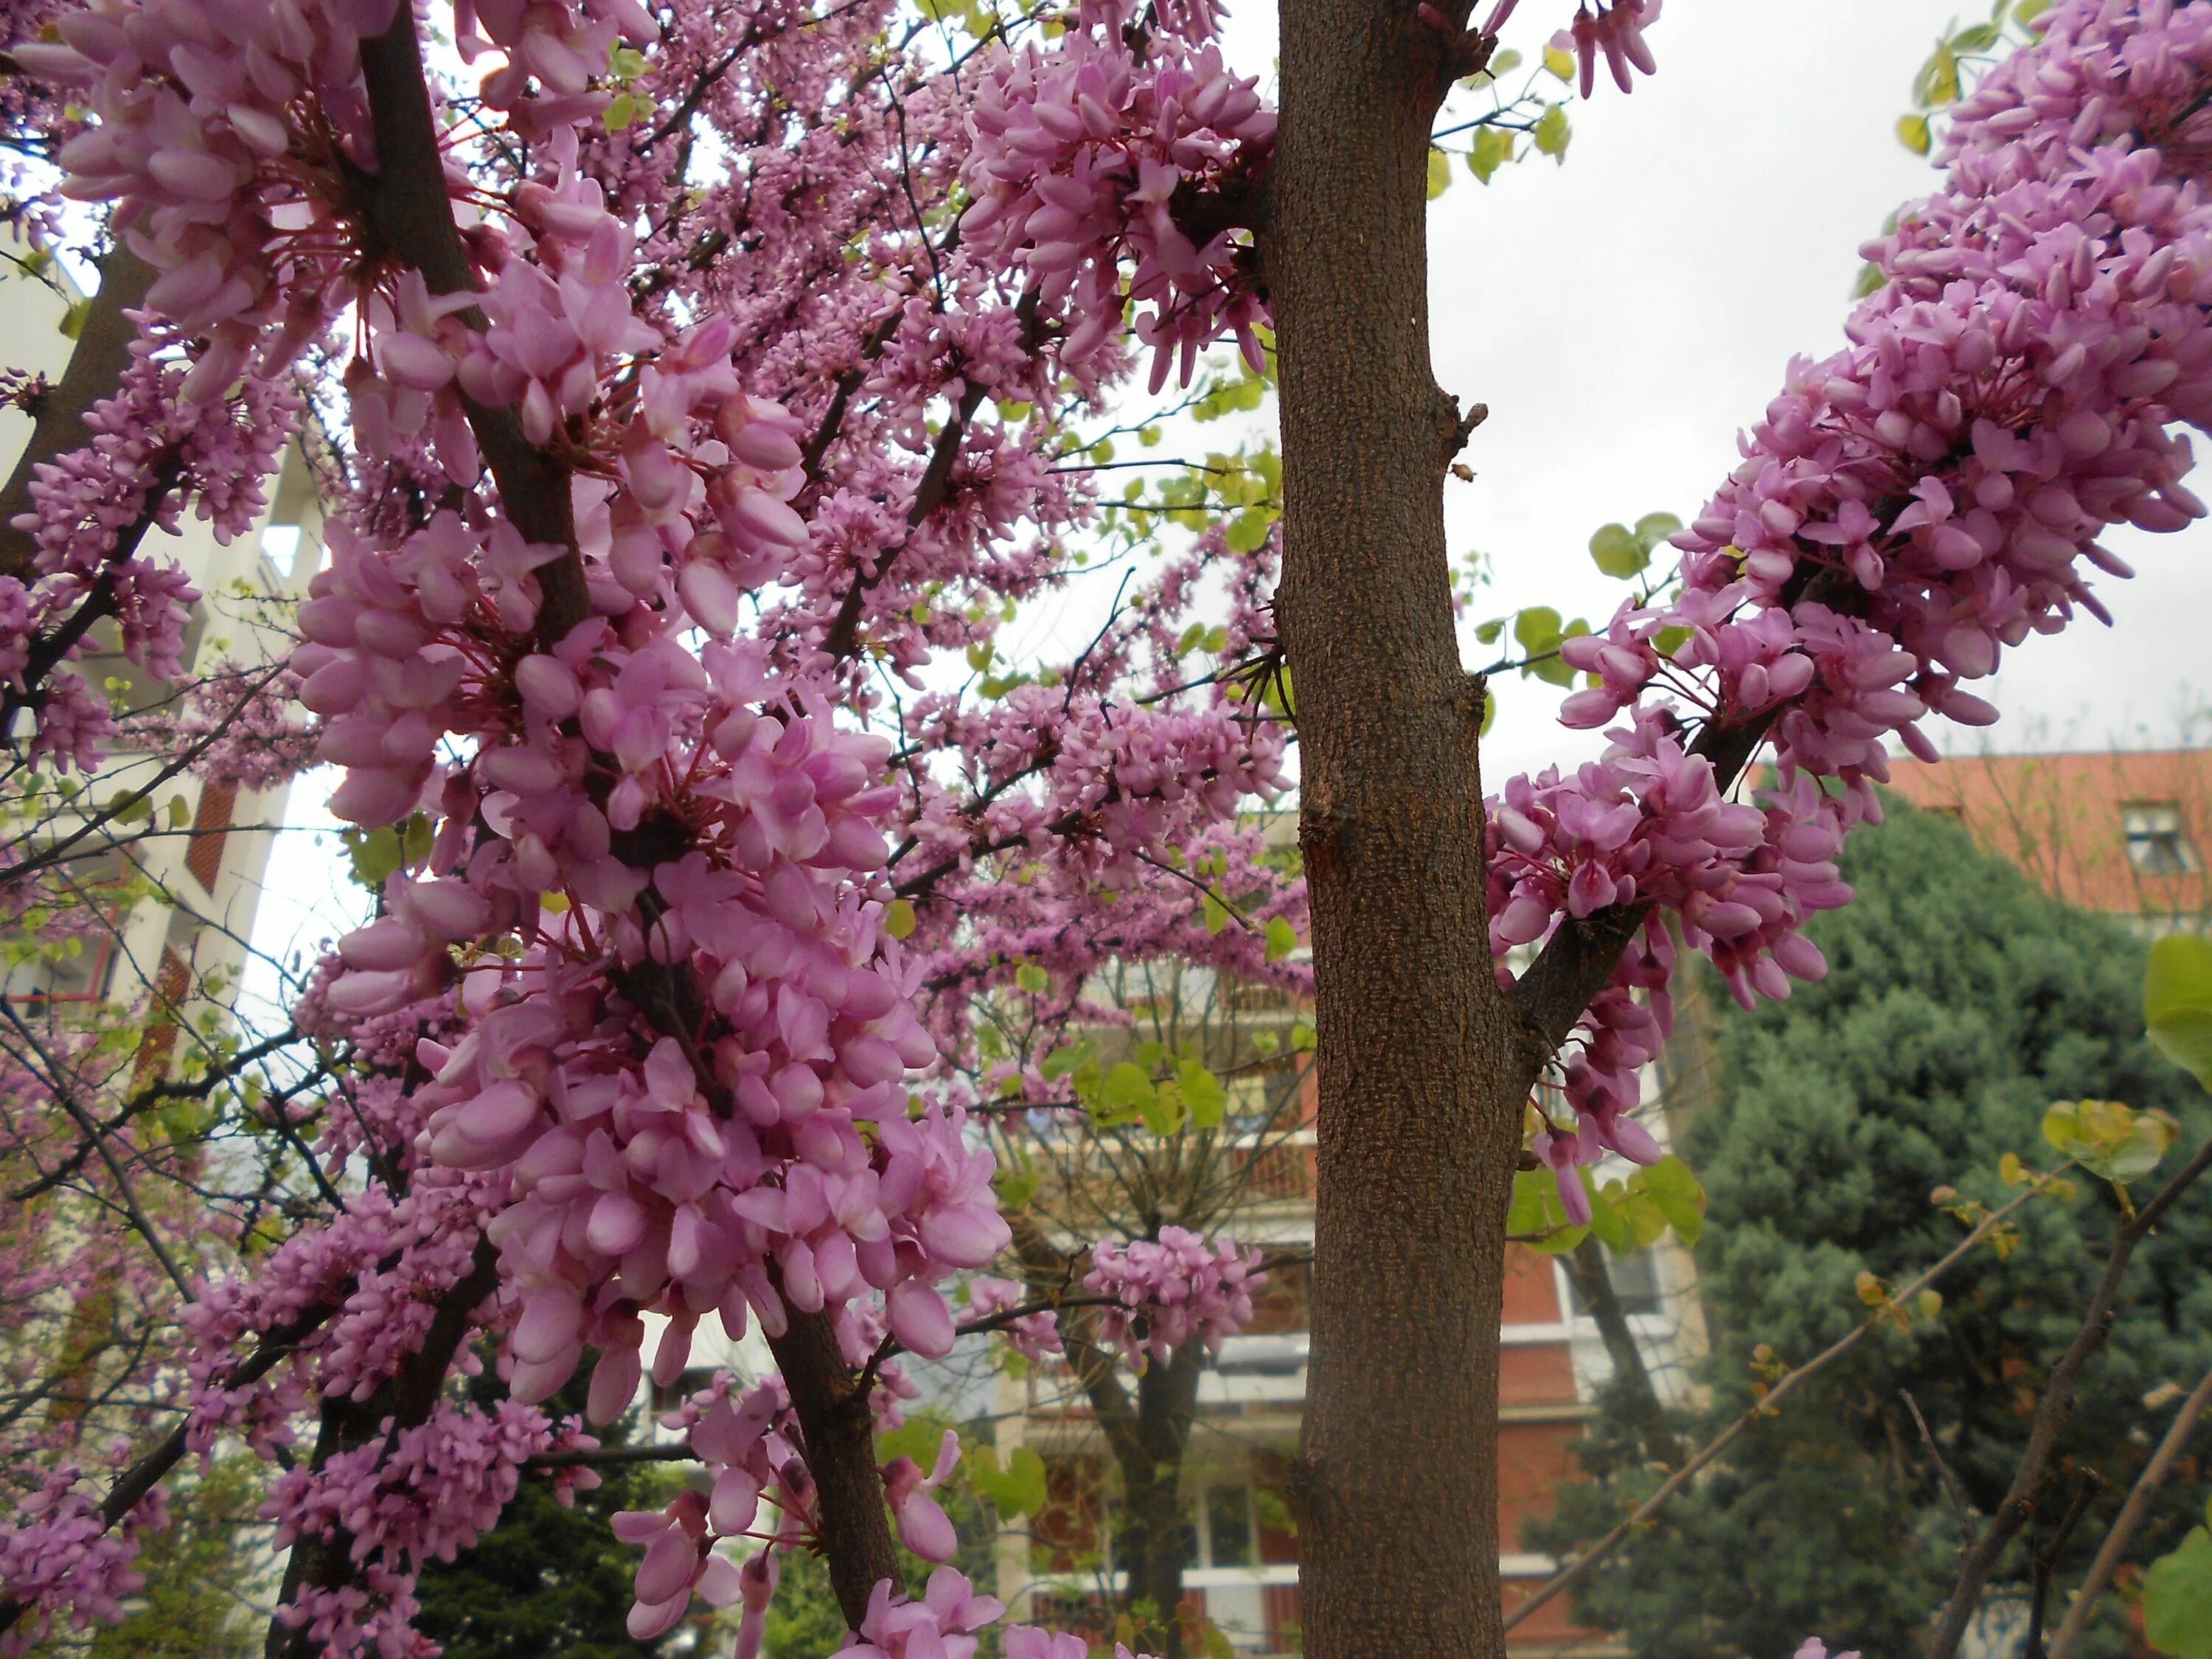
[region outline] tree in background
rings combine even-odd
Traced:
[[[1719,1089],[1692,1115],[1685,1154],[1705,1178],[1711,1224],[1698,1250],[1700,1296],[1712,1336],[1711,1409],[1674,1426],[1694,1445],[1748,1406],[1764,1381],[1813,1355],[1863,1318],[1863,1275],[1893,1285],[1956,1242],[1952,1195],[2000,1202],[2007,1154],[2048,1155],[2040,1125],[2052,1102],[2106,1098],[2178,1113],[2192,1143],[2212,1121],[2201,1093],[2142,1040],[2142,946],[2106,918],[2058,905],[1946,817],[1893,805],[1886,824],[1854,840],[1844,863],[1856,900],[1813,929],[1832,972],[1789,1000],[1718,1022]],[[1587,1622],[1621,1631],[1647,1659],[1784,1652],[1804,1630],[1875,1654],[1914,1651],[1956,1576],[1963,1504],[1985,1516],[2003,1499],[2047,1369],[2068,1343],[2120,1217],[2109,1186],[2087,1180],[2074,1203],[2031,1207],[2008,1253],[1978,1255],[1946,1282],[1940,1313],[1864,1345],[1773,1421],[1754,1430],[1653,1529],[1636,1534],[1589,1583],[1577,1605]],[[1996,1593],[2016,1622],[2033,1595],[2039,1557],[2062,1588],[2077,1581],[2150,1449],[2142,1428],[2145,1398],[2189,1385],[2212,1359],[2212,1293],[2201,1268],[2212,1248],[2212,1193],[2185,1197],[2139,1255],[2111,1340],[2090,1370],[2023,1542],[2005,1559]],[[1565,1493],[1547,1544],[1567,1551],[1607,1529],[1626,1503],[1656,1486],[1634,1390],[1609,1393],[1582,1455],[1593,1482]],[[2209,1484],[2201,1474],[2165,1487],[2145,1547],[2154,1554],[2202,1516]]]

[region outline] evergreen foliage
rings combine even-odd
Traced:
[[[2044,1109],[2057,1099],[2103,1098],[2175,1112],[2191,1148],[2212,1127],[2212,1114],[2193,1082],[2155,1057],[2141,1036],[2142,945],[2109,920],[2061,908],[1946,819],[1893,803],[1888,824],[1852,840],[1844,871],[1859,897],[1812,929],[1833,970],[1787,1001],[1720,1020],[1718,1097],[1698,1106],[1684,1146],[1711,1200],[1698,1260],[1712,1351],[1711,1407],[1681,1425],[1686,1445],[1698,1445],[1751,1404],[1759,1345],[1789,1366],[1805,1361],[1867,1316],[1857,1275],[1900,1283],[1957,1242],[1962,1229],[1929,1195],[1946,1185],[1994,1206],[2008,1195],[1996,1171],[2006,1151],[2046,1169],[2058,1161],[2039,1133]],[[1875,1655],[1915,1652],[1954,1573],[1962,1529],[1903,1397],[1909,1391],[1978,1517],[2000,1502],[2046,1370],[2070,1340],[2118,1218],[2111,1188],[2083,1178],[2075,1201],[2031,1204],[2008,1257],[1985,1249],[1952,1273],[1939,1315],[1881,1333],[1746,1437],[1721,1468],[1598,1571],[1577,1605],[1583,1622],[1622,1632],[1643,1659],[1788,1655],[1808,1632]],[[1997,1596],[2024,1619],[2033,1561],[2091,1471],[2109,1482],[2057,1557],[2052,1624],[2172,1409],[2145,1411],[2144,1397],[2167,1382],[2194,1381],[2212,1357],[2212,1193],[2197,1190],[2136,1257],[2111,1342],[2091,1366],[2035,1520],[2002,1570]],[[1559,1515],[1534,1541],[1565,1552],[1600,1534],[1658,1482],[1617,1406],[1593,1423],[1583,1456],[1593,1482],[1564,1495]],[[2171,1547],[2204,1507],[2208,1487],[2197,1466],[2185,1465],[2131,1554],[2146,1560]],[[2115,1600],[2092,1651],[2124,1652]]]

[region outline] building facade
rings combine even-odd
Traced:
[[[153,1000],[160,1029],[141,1066],[165,1065],[178,1056],[175,1035],[222,1018],[243,975],[273,837],[287,804],[286,787],[256,792],[205,783],[188,772],[161,779],[160,763],[130,746],[128,719],[123,739],[72,804],[78,814],[46,817],[33,834],[61,836],[149,784],[159,834],[90,837],[64,872],[72,901],[101,919],[79,949],[64,958],[17,961],[6,971],[6,993],[54,1012]],[[276,662],[289,648],[289,611],[320,562],[322,514],[307,454],[299,441],[289,446],[262,524],[223,544],[205,520],[188,512],[174,536],[155,527],[142,544],[141,556],[180,564],[200,594],[186,627],[183,665],[186,675]],[[74,344],[63,325],[82,296],[53,266],[44,281],[8,264],[0,280],[0,368],[58,382]],[[130,712],[142,713],[165,696],[120,654],[111,623],[96,623],[78,669]],[[32,417],[11,403],[0,407],[0,477],[11,471],[30,436]]]
[[[1891,788],[1916,807],[1957,817],[1984,848],[2014,864],[2053,896],[2070,905],[2118,916],[2146,938],[2176,931],[2203,932],[2212,901],[2206,882],[2204,852],[2212,839],[2212,750],[2186,749],[1950,757],[1934,764],[1902,760],[1894,764]]]

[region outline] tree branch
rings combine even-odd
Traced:
[[[2004,1550],[2033,1513],[2035,1495],[2070,1410],[2080,1373],[2108,1337],[2116,1316],[2118,1293],[2135,1249],[2164,1213],[2212,1164],[2212,1139],[2208,1140],[2159,1194],[2120,1228],[2102,1277],[2087,1305],[2078,1333],[2051,1370],[2030,1425],[2028,1440],[2011,1486],[1984,1530],[1966,1552],[1957,1583],[1942,1612],[1928,1650],[1929,1659],[1952,1659],[1979,1603],[1981,1592]]]
[[[476,290],[473,274],[456,228],[411,6],[401,5],[384,33],[362,42],[361,54],[377,141],[379,173],[353,175],[369,234],[371,257],[417,268],[434,295]],[[529,442],[514,406],[486,407],[459,393],[478,446],[499,487],[502,509],[529,541],[562,547],[563,555],[537,570],[544,600],[536,624],[539,642],[550,647],[592,612],[575,538],[568,473],[555,459]],[[489,325],[482,310],[473,306],[461,314],[467,325],[480,331]]]
[[[27,581],[33,568],[36,547],[31,536],[12,526],[15,518],[31,510],[29,489],[38,466],[88,446],[92,439],[83,416],[99,400],[113,395],[131,360],[130,349],[137,338],[137,327],[125,313],[141,306],[156,272],[118,239],[100,263],[100,283],[89,302],[64,378],[31,410],[34,423],[30,439],[0,495],[0,574]]]
[[[1628,1516],[1506,1614],[1502,1628],[1509,1632],[1547,1602],[1586,1577],[1597,1563],[1633,1532],[1648,1522],[1756,1421],[1773,1414],[1780,1401],[1851,1351],[1888,1316],[1885,1310],[1863,1322],[1820,1354],[1781,1378],[1768,1392],[1686,1462]],[[2047,1188],[2055,1176],[2045,1175],[1978,1223],[1955,1247],[1893,1297],[1893,1304],[1910,1302],[1968,1255],[2009,1216]]]
[[[2208,1404],[2212,1402],[2212,1371],[2209,1371],[2179,1410],[2165,1437],[2142,1472],[2094,1560],[2051,1650],[2050,1659],[2071,1659],[2083,1639],[2101,1595],[2148,1513],[2153,1500],[2180,1456]]]
[[[101,1504],[102,1531],[111,1529],[143,1501],[184,1456],[191,1420],[188,1416],[116,1480]],[[339,1310],[339,1304],[331,1302],[313,1307],[289,1323],[264,1334],[255,1352],[240,1364],[221,1385],[228,1389],[242,1388],[258,1381],[295,1350],[297,1345]],[[28,1604],[8,1597],[0,1601],[0,1634],[18,1624]]]

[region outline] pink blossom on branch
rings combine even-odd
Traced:
[[[1742,443],[1744,461],[1677,543],[1685,553],[1680,588],[1562,650],[1593,683],[1565,702],[1567,724],[1596,727],[1626,714],[1599,762],[1510,782],[1492,809],[1491,929],[1498,951],[1543,939],[1561,922],[1634,906],[1648,917],[1608,988],[1592,1002],[1560,1071],[1577,1127],[1553,1125],[1538,1140],[1571,1210],[1582,1200],[1574,1170],[1610,1150],[1646,1162],[1658,1149],[1624,1114],[1669,1025],[1672,949],[1657,913],[1669,909],[1746,1004],[1826,970],[1803,924],[1850,896],[1834,861],[1850,828],[1878,818],[1889,738],[1925,759],[1936,752],[1918,724],[1930,712],[1980,726],[1996,711],[1966,688],[2032,634],[2057,633],[2081,610],[2105,618],[2087,576],[2130,573],[2095,538],[2114,523],[2171,532],[2204,512],[2180,481],[2193,457],[2170,425],[2212,420],[2212,341],[2199,273],[2212,267],[2212,214],[2195,179],[2203,88],[2212,70],[2212,18],[2194,8],[2151,9],[2079,0],[2046,13],[2043,41],[2001,64],[1952,112],[1948,185],[1865,251],[1888,280],[1851,318],[1849,348],[1825,362],[1793,363],[1786,388]],[[1772,743],[1777,776],[1747,804],[1719,798],[1711,755]]]

